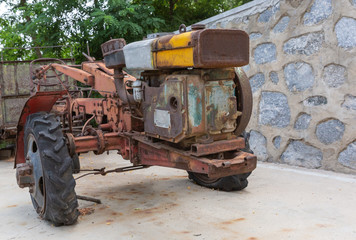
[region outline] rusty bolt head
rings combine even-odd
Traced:
[[[205,29],[205,24],[195,24],[191,25],[191,27],[192,31],[201,30]]]

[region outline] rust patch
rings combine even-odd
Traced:
[[[244,218],[238,218],[236,219],[235,219],[227,221],[221,222],[224,224],[231,224],[237,222],[247,220]]]
[[[163,45],[165,44],[168,44],[171,39],[174,35],[166,35],[168,36],[164,36],[159,39],[159,41],[156,41]],[[162,46],[162,48],[172,48],[170,44],[167,46]]]
[[[17,207],[17,205],[11,205],[7,206],[7,208],[10,208]]]
[[[81,216],[89,215],[93,213],[94,213],[95,209],[93,208],[87,207],[89,208],[84,208],[78,209],[79,212]]]
[[[129,191],[126,193],[131,194],[141,194],[141,192],[137,191],[135,191],[131,190],[133,191]]]
[[[172,179],[167,177],[165,178],[160,178],[157,180],[168,180]]]
[[[168,203],[163,205],[151,208],[145,209],[135,209],[134,214],[141,214],[146,215],[159,213],[159,212],[163,211],[165,212],[171,208],[172,208],[179,205],[175,203]]]
[[[111,219],[107,220],[106,221],[106,225],[109,225],[113,222],[115,221]]]
[[[255,237],[252,237],[248,238],[248,240],[257,240],[259,239]]]
[[[317,227],[322,228],[326,228],[332,226],[328,224],[316,224]]]
[[[114,216],[119,216],[117,215],[121,216],[124,214],[120,212],[112,212],[111,215]]]
[[[114,198],[121,201],[125,201],[130,200],[129,198]]]

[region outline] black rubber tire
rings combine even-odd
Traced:
[[[73,174],[81,173],[80,172],[80,162],[78,154],[74,154],[72,158],[72,170]]]
[[[58,122],[53,114],[41,112],[39,113],[31,114],[27,119],[24,138],[25,142],[25,155],[32,151],[36,151],[40,159],[36,160],[42,169],[42,182],[35,186],[41,188],[43,195],[41,202],[43,199],[43,206],[39,207],[38,195],[30,194],[34,208],[41,217],[51,222],[57,226],[74,224],[77,220],[79,213],[77,209],[78,203],[75,191],[75,181],[72,175],[72,159],[69,154],[65,142],[61,128],[60,122]],[[36,144],[35,150],[29,150],[27,144]]]
[[[209,178],[206,174],[197,173],[189,172],[188,170],[189,179],[193,180],[196,184],[209,188],[225,191],[239,191],[247,187],[248,183],[247,177],[251,174],[251,172],[243,174],[241,174],[230,176],[214,179]]]

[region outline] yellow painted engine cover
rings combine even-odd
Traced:
[[[128,44],[123,49],[127,68],[134,70],[151,70],[166,69],[189,68],[223,68],[245,66],[249,61],[249,35],[243,31],[237,30],[215,29],[205,29],[185,33],[168,35],[153,39],[149,39]]]
[[[249,38],[246,32],[238,30],[212,29],[206,29],[202,30],[160,37],[153,41],[152,46],[152,54],[153,64],[156,69],[183,68],[215,68],[238,67],[248,64],[249,60]]]

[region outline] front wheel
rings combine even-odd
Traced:
[[[25,157],[28,163],[32,164],[33,170],[34,186],[30,189],[30,194],[33,205],[38,214],[43,218],[52,222],[56,225],[70,225],[76,222],[79,214],[77,209],[78,205],[75,189],[75,181],[72,175],[72,159],[69,154],[61,129],[60,123],[56,119],[53,114],[40,112],[30,115],[27,119],[24,138],[25,146]]]
[[[251,172],[247,173],[234,175],[220,178],[209,178],[208,175],[199,173],[189,172],[188,170],[189,178],[199,185],[209,188],[216,189],[224,191],[238,191],[243,189],[247,187],[248,183],[247,177],[251,174]]]

